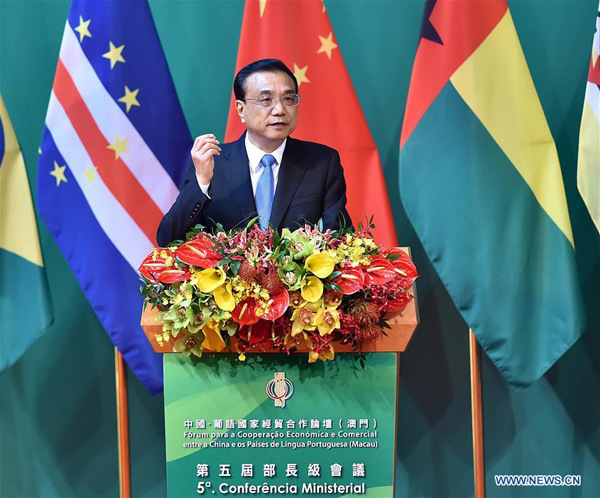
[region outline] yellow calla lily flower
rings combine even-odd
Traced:
[[[202,344],[202,347],[211,351],[217,352],[221,352],[226,346],[224,341],[219,330],[206,325],[203,329],[205,339]]]
[[[321,297],[323,293],[323,284],[320,279],[314,276],[308,276],[304,282],[301,291],[301,295],[303,299],[307,301],[312,303],[318,301]]]
[[[222,285],[225,281],[225,273],[222,268],[208,268],[198,273],[198,286],[201,291],[207,293],[214,291],[218,287]]]
[[[232,285],[229,281],[228,283],[224,284],[217,288],[213,291],[213,295],[216,303],[219,308],[226,311],[233,311],[236,305],[235,299],[232,293]]]
[[[340,327],[340,320],[338,311],[334,309],[326,309],[322,308],[317,311],[316,321],[317,327],[321,336],[329,334],[335,329]]]
[[[305,262],[305,268],[311,272],[315,275],[320,278],[326,278],[333,272],[334,268],[334,261],[328,253],[324,252],[312,254],[308,257]]]

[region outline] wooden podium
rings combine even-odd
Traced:
[[[386,336],[375,342],[365,344],[361,351],[366,354],[365,368],[358,364],[351,346],[334,343],[335,360],[309,364],[306,352],[287,356],[277,351],[246,352],[247,362],[238,361],[237,354],[212,354],[206,350],[200,359],[173,353],[173,339],[157,341],[156,336],[162,333],[162,325],[155,322],[156,310],[148,309],[142,314],[141,324],[155,352],[164,354],[164,383],[167,477],[168,495],[173,497],[206,495],[281,496],[293,494],[328,497],[363,495],[393,498],[395,486],[397,392],[399,369],[399,354],[405,350],[419,321],[416,298],[401,312],[390,318]]]

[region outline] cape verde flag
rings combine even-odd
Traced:
[[[159,222],[175,200],[187,164],[192,141],[146,0],[118,1],[93,1],[73,0],[65,28],[47,113],[38,166],[38,205],[41,216],[73,270],[78,281],[102,324],[132,370],[151,392],[162,390],[162,358],[153,352],[140,326],[142,299],[138,291],[137,267],[156,244],[155,236]]]

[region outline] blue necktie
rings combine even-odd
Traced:
[[[259,224],[261,229],[264,230],[268,228],[273,204],[274,192],[274,180],[272,167],[276,162],[275,158],[270,154],[265,154],[259,163],[263,165],[264,169],[258,181],[255,194],[255,202],[259,219]]]

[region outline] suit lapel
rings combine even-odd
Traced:
[[[291,138],[288,138],[280,167],[276,191],[274,199],[270,222],[275,229],[278,229],[284,215],[306,171],[301,162],[302,158],[302,150],[298,141]]]
[[[230,189],[232,196],[232,200],[237,203],[243,217],[248,219],[256,215],[256,209],[252,189],[249,167],[249,162],[245,146],[245,133],[237,141],[233,143],[228,154],[223,154],[222,171],[224,178]]]

